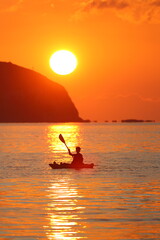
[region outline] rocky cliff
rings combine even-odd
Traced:
[[[0,62],[0,122],[79,122],[83,121],[79,116],[78,112],[67,92],[61,85],[50,80],[44,76],[34,71],[15,65],[11,63]]]

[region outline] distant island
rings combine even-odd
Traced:
[[[78,116],[79,114],[76,108],[64,87],[59,84],[52,81],[47,78],[39,73],[29,69],[10,63],[0,62],[0,122],[84,122],[84,120]]]
[[[145,120],[131,119],[127,119],[125,120],[121,120],[122,123],[132,123],[135,122],[133,123],[138,122],[155,122],[155,120]]]
[[[125,123],[151,123],[156,121],[154,120],[148,120],[134,119],[126,119],[124,120],[119,120],[121,121],[115,120],[113,120],[110,122],[114,123],[120,123],[118,122]],[[110,121],[107,120],[105,120],[105,123],[108,123]]]

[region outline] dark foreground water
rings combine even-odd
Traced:
[[[17,240],[33,240],[37,239],[50,240],[75,240],[79,239],[100,240],[130,240],[134,239],[145,240],[155,240],[160,239],[160,124],[153,123],[137,124],[98,124],[0,124],[0,194],[0,221],[1,225],[0,232],[0,239],[6,240],[10,239]],[[94,169],[86,169],[78,170],[68,169],[54,170],[50,168],[48,164],[53,161],[62,162],[60,161],[70,162],[71,158],[67,153],[65,146],[59,141],[58,136],[61,132],[73,152],[76,145],[82,146],[82,152],[87,163],[94,162],[95,166]]]

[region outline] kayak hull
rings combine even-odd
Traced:
[[[53,163],[54,164],[50,163],[49,166],[53,169],[78,169],[89,168],[93,168],[94,166],[94,164],[93,163],[89,164],[74,165],[66,163],[59,163],[61,164]]]

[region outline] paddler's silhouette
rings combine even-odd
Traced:
[[[94,164],[92,163],[89,164],[83,163],[83,155],[80,153],[81,149],[80,147],[76,147],[76,153],[74,154],[72,154],[65,141],[61,133],[59,136],[60,141],[62,141],[65,145],[68,150],[69,156],[70,154],[73,158],[73,159],[72,163],[65,163],[61,162],[60,164],[56,163],[56,162],[49,164],[51,168],[55,169],[70,168],[78,169],[85,168],[93,168],[94,166]]]
[[[73,165],[82,165],[83,163],[83,155],[80,153],[81,149],[80,147],[76,147],[76,154],[71,153],[70,149],[68,147],[69,156],[70,154],[73,158],[73,161],[70,163]]]

